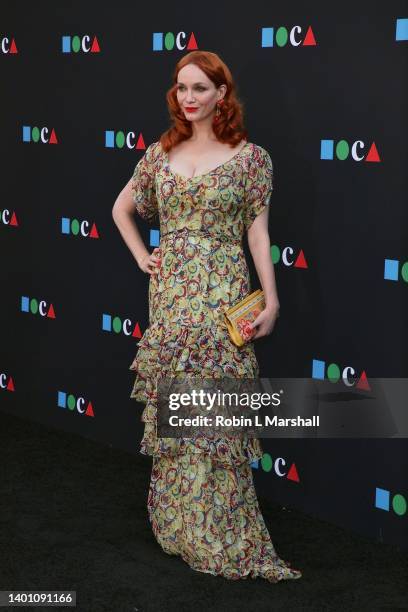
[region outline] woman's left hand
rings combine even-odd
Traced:
[[[274,327],[276,320],[279,315],[279,305],[275,306],[270,306],[265,308],[256,318],[251,324],[251,329],[259,326],[256,332],[251,339],[253,340],[270,334]]]

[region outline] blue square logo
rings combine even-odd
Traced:
[[[153,34],[153,51],[159,51],[163,50],[163,33],[161,32],[156,32],[154,33]]]
[[[387,511],[389,511],[389,507],[390,493],[389,491],[377,487],[376,490],[375,503],[375,507]]]
[[[317,379],[324,380],[325,374],[325,362],[320,360],[313,359],[312,364],[312,378]]]
[[[398,281],[399,261],[397,260],[385,259],[384,264],[384,279],[389,280]]]
[[[273,47],[273,35],[274,29],[270,27],[266,28],[262,28],[262,41],[261,46],[264,47]]]
[[[332,160],[333,160],[333,156],[334,142],[333,140],[325,139],[326,140],[321,140],[321,159]]]

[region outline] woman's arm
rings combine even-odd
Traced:
[[[278,300],[274,268],[270,251],[270,239],[268,229],[268,223],[269,207],[266,207],[254,220],[247,232],[248,244],[261,285],[264,292],[266,307],[254,321],[252,327],[259,326],[257,333],[252,337],[255,339],[270,334],[274,326],[276,319],[279,314],[280,305]]]
[[[138,265],[143,271],[151,273],[158,266],[155,262],[157,258],[147,250],[135,221],[134,216],[136,211],[132,196],[132,180],[131,178],[120,193],[115,201],[112,211],[112,217],[124,241],[133,255]],[[154,253],[159,249],[155,249]]]

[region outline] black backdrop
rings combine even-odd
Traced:
[[[196,8],[187,3],[53,3],[49,2],[3,7],[0,58],[3,89],[1,121],[3,158],[1,245],[3,271],[1,389],[1,409],[137,453],[142,432],[141,406],[129,397],[135,375],[127,369],[136,353],[137,327],[142,333],[148,324],[147,293],[149,277],[139,270],[112,220],[112,205],[147,146],[169,126],[165,97],[176,61],[191,47],[218,52],[233,72],[244,107],[249,140],[266,148],[273,159],[275,180],[270,217],[272,251],[290,258],[277,257],[275,265],[281,314],[273,334],[255,344],[263,376],[311,376],[313,360],[353,367],[359,376],[407,377],[407,279],[403,265],[408,259],[407,224],[407,2],[395,1],[384,3],[356,2],[348,4],[255,1],[239,9],[235,2],[208,2]],[[265,459],[254,471],[259,491],[273,499],[385,542],[407,546],[407,448],[406,439],[290,440],[265,440]],[[153,33],[180,33],[181,48],[153,49]],[[158,229],[136,218],[147,244],[154,248]],[[298,44],[284,43],[285,30],[292,31]],[[121,146],[117,133],[135,134]],[[286,265],[304,254],[305,266]],[[350,155],[342,156],[341,140],[349,143]],[[35,313],[35,300],[45,304]],[[351,146],[361,140],[353,156]]]

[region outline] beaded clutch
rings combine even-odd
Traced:
[[[264,292],[259,289],[251,293],[238,303],[224,312],[225,322],[232,341],[236,346],[241,347],[247,342],[251,340],[252,336],[256,334],[256,328],[251,329],[249,324],[252,323],[265,307]]]

